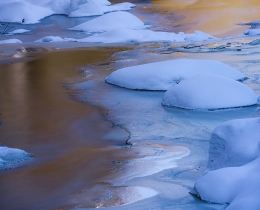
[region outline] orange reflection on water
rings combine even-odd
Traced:
[[[183,32],[192,32],[195,30],[200,30],[211,34],[216,36],[220,36],[235,35],[239,33],[242,33],[245,28],[237,25],[239,23],[243,23],[248,22],[254,20],[260,19],[260,1],[258,0],[196,0],[152,0],[152,3],[159,6],[163,10],[171,10],[185,16],[185,18],[179,21],[173,25],[180,24],[184,24],[191,23],[187,29]]]

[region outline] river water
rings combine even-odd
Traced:
[[[245,82],[260,96],[259,47],[247,45],[255,37],[249,39],[241,38],[208,43],[204,42],[193,48],[188,48],[183,44],[156,43],[136,44],[124,48],[120,47],[81,49],[65,51],[49,52],[38,55],[31,61],[21,62],[1,67],[0,76],[0,102],[1,114],[0,139],[6,146],[21,148],[35,155],[35,160],[21,165],[18,168],[0,173],[0,200],[0,209],[79,209],[103,207],[117,209],[223,209],[223,206],[205,203],[188,194],[196,180],[207,171],[208,140],[213,129],[222,122],[233,119],[259,116],[259,105],[237,109],[205,112],[163,107],[161,102],[164,92],[156,91],[133,91],[107,84],[104,80],[114,70],[128,66],[163,60],[181,58],[209,59],[221,61],[235,67],[249,78]],[[156,27],[152,30],[179,31],[190,32],[195,29],[221,36],[241,34],[245,28],[234,24],[257,19],[258,3],[254,1],[231,1],[227,3],[223,1],[168,1],[157,0],[153,1],[134,1],[139,6],[131,12]],[[53,27],[52,21],[67,25],[65,16],[52,16],[44,22]],[[67,31],[60,31],[61,34],[72,33]],[[227,42],[231,42],[231,47],[227,47]],[[23,37],[27,41],[32,38]],[[225,48],[215,48],[222,45]],[[80,38],[84,34],[77,34]]]

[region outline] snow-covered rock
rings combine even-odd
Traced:
[[[251,29],[244,31],[244,35],[248,35],[251,36],[256,35],[260,35],[260,29]]]
[[[145,26],[143,22],[135,16],[127,12],[121,11],[120,12],[116,12],[110,13],[104,15],[91,20],[76,26],[72,28],[69,29],[74,30],[90,32],[102,32],[107,31],[118,28],[122,29],[126,28],[131,29],[138,29],[145,28]]]
[[[259,197],[260,181],[259,177],[260,171],[260,118],[252,118],[250,119],[241,119],[229,121],[218,126],[213,132],[210,140],[209,161],[209,168],[212,170],[198,180],[196,182],[192,192],[203,200],[210,202],[223,204],[228,202],[229,206],[225,210],[248,210],[246,209],[255,210],[260,209],[260,201]]]
[[[25,152],[25,151],[19,149],[4,147],[6,146],[0,146],[0,170],[5,170],[13,168],[20,162],[27,160],[29,160],[33,159],[33,156],[30,154]]]
[[[215,128],[211,135],[209,147],[209,160],[208,165],[209,169],[214,170],[220,168],[234,166],[240,166],[245,164],[257,158],[260,154],[260,118],[255,118],[251,119],[243,119],[233,120],[226,122]]]
[[[236,80],[241,80],[246,79],[244,75],[235,69],[223,63],[216,61],[210,60],[188,59],[175,59],[166,61],[151,63],[135,66],[120,69],[115,71],[106,78],[107,82],[112,84],[131,89],[150,90],[167,90],[181,81],[182,81],[195,76],[199,74],[216,74],[224,76]]]
[[[58,36],[47,36],[45,37],[44,37],[40,39],[35,41],[36,42],[60,42],[65,40]]]
[[[18,39],[8,39],[0,41],[0,44],[8,44],[17,43],[21,43],[23,42]]]
[[[212,110],[219,109],[240,107],[253,105],[257,103],[257,98],[255,94],[252,89],[242,83],[223,76],[212,74],[202,74],[183,81],[166,91],[163,97],[162,105],[169,106],[177,107],[187,109]]]
[[[97,34],[77,41],[82,42],[99,42],[106,43],[129,42],[155,42],[162,41],[177,42],[196,41],[200,41],[216,39],[216,38],[208,34],[198,31],[196,31],[192,34],[186,34],[182,32],[178,33],[178,34],[166,32],[153,31],[149,30],[133,30],[128,28],[127,24],[125,25],[122,24],[121,28],[119,28],[108,26],[105,27],[104,31],[110,28],[110,30],[105,32],[101,34]],[[78,29],[80,29],[84,30],[84,28],[82,27]],[[141,27],[145,28],[145,26],[140,25]],[[102,26],[104,25],[106,24],[102,24]],[[98,27],[101,28],[102,30],[102,27]],[[132,20],[127,20],[130,21]]]

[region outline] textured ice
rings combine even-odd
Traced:
[[[71,30],[75,30],[91,32],[102,32],[118,28],[122,29],[126,28],[131,29],[138,29],[145,28],[145,26],[143,22],[135,16],[127,12],[121,11],[120,12],[116,12],[110,13],[104,15],[91,20],[71,28]]]
[[[33,156],[30,154],[29,154],[22,150],[13,148],[9,148],[4,146],[0,146],[0,170],[5,170],[13,168],[20,162],[27,160],[33,159]]]
[[[209,160],[209,167],[214,170],[209,172],[198,180],[195,184],[193,193],[200,197],[203,200],[215,203],[226,203],[231,204],[225,209],[229,210],[244,209],[256,210],[260,209],[259,191],[260,185],[259,172],[260,174],[260,158],[259,154],[260,148],[260,128],[260,118],[253,118],[249,119],[243,119],[233,120],[222,124],[213,131],[210,141]]]
[[[240,107],[246,106],[253,105],[257,103],[257,98],[254,92],[248,86],[244,84],[226,77],[214,74],[202,74],[183,81],[177,85],[167,90],[164,95],[162,102],[162,105],[168,106],[172,106],[187,109],[194,109],[211,110],[227,108]]]
[[[118,70],[109,75],[106,79],[107,82],[113,84],[123,87],[131,89],[150,90],[167,90],[178,83],[189,78],[193,77],[199,74],[212,73],[224,76],[236,80],[241,80],[246,79],[244,75],[235,69],[223,63],[216,61],[211,60],[181,59],[174,59],[176,60],[171,60],[146,64],[124,68]]]

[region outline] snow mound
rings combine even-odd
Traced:
[[[23,19],[25,24],[37,23],[41,19],[45,17],[53,14],[53,11],[50,9],[28,3],[24,1],[12,1],[10,2],[6,1],[5,3],[1,2],[0,5],[0,21],[5,22],[17,22],[22,23]]]
[[[239,82],[223,76],[212,74],[202,74],[204,75],[199,75],[186,80],[173,87],[166,91],[163,97],[162,105],[169,106],[177,107],[187,109],[193,109],[210,110],[230,108],[240,107],[253,105],[257,103],[257,98],[253,91],[247,86]]]
[[[235,69],[223,63],[216,61],[211,60],[187,59],[174,59],[176,60],[171,60],[140,65],[120,69],[114,72],[107,77],[106,80],[108,83],[131,89],[148,90],[167,90],[181,81],[195,76],[199,74],[204,74],[209,73],[221,75],[236,80],[241,80],[245,79],[245,76]]]
[[[45,37],[44,37],[40,39],[35,41],[36,42],[58,42],[63,41],[65,40],[58,36],[47,36]]]
[[[22,29],[17,29],[13,31],[12,30],[11,34],[20,34],[30,32],[30,30]]]
[[[173,33],[155,31],[147,30],[134,30],[127,28],[126,28],[128,24],[123,25],[122,23],[122,28],[117,28],[113,26],[107,26],[104,28],[111,29],[101,34],[97,34],[77,41],[82,42],[99,42],[106,43],[129,42],[147,42],[168,41],[173,42],[200,41],[216,39],[216,38],[208,34],[198,31],[196,31],[192,34],[185,34],[181,32],[177,34]],[[140,24],[139,28],[145,28],[145,26]],[[101,29],[106,24],[102,24]],[[79,29],[83,30],[85,28],[81,27]]]
[[[20,162],[27,160],[29,160],[33,159],[33,156],[31,154],[27,153],[24,151],[19,149],[9,148],[4,146],[0,146],[0,170],[5,170],[13,168]]]
[[[260,29],[250,29],[245,31],[244,30],[244,35],[254,36],[255,35],[260,35]]]
[[[8,44],[17,43],[21,43],[23,42],[18,39],[6,39],[8,40],[4,40],[0,41],[0,44]]]
[[[143,22],[139,19],[133,15],[127,12],[121,11],[120,12],[116,12],[110,13],[104,15],[91,20],[76,26],[72,28],[69,29],[74,30],[90,32],[102,32],[118,28],[122,29],[126,28],[135,29],[145,28],[145,26]]]
[[[213,132],[210,141],[210,152],[209,165],[210,169],[218,169],[209,172],[198,180],[195,184],[194,189],[192,193],[204,200],[210,202],[223,204],[228,202],[229,206],[225,210],[235,210],[239,209],[243,210],[245,209],[256,210],[260,209],[259,191],[260,185],[259,173],[260,173],[260,126],[260,118],[253,118],[251,119],[241,119],[229,121],[218,126]]]
[[[214,130],[212,133],[209,146],[209,160],[208,165],[209,169],[213,170],[225,167],[236,166],[240,166],[249,162],[255,159],[259,156],[260,148],[260,118],[256,118],[252,119],[242,119],[229,121],[222,124],[216,128]]]

